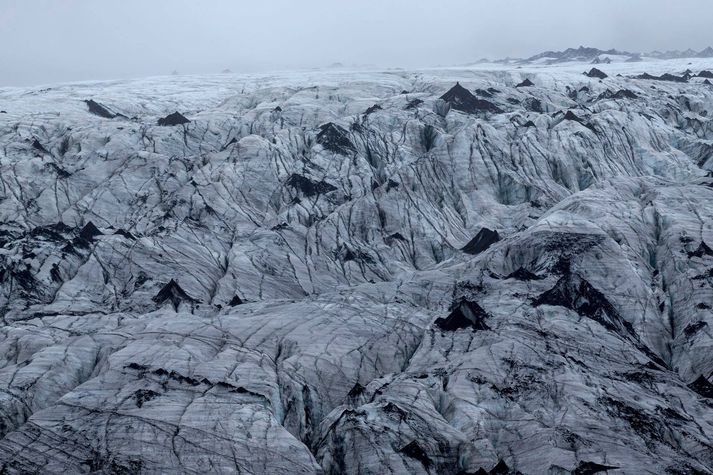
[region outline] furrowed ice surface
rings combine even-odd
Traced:
[[[413,72],[310,72],[268,76],[177,77],[0,90],[0,276],[0,470],[4,473],[474,473],[574,474],[713,473],[713,86],[705,81],[713,59],[600,64],[594,76],[588,64],[515,67],[495,65]]]

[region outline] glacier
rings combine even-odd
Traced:
[[[496,64],[404,71],[331,70],[251,75],[179,76],[0,90],[0,473],[44,473],[595,474],[713,474],[713,86],[706,80],[713,58],[598,64],[605,77],[590,77],[588,63],[515,66]],[[686,81],[660,80],[668,73]]]

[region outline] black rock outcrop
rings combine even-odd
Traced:
[[[646,73],[633,77],[635,79],[654,80],[663,81],[684,83],[688,81],[688,78],[684,76],[677,76],[673,74],[667,73],[660,76],[656,76]]]
[[[442,317],[435,320],[434,325],[443,331],[455,331],[463,329],[470,329],[475,331],[490,330],[485,321],[489,316],[476,301],[465,300],[461,300],[451,307],[451,312],[447,317],[443,318]]]
[[[589,72],[585,73],[584,74],[589,77],[592,78],[604,79],[608,77],[608,75],[602,71],[596,68],[592,68]]]
[[[478,98],[465,88],[458,83],[439,98],[448,103],[454,109],[463,112],[471,114],[482,112],[486,112],[497,113],[502,112],[499,108],[492,103],[486,100]]]
[[[286,184],[302,193],[305,196],[310,197],[331,192],[337,189],[336,187],[324,181],[315,181],[298,174],[292,174],[287,181]]]
[[[355,148],[349,138],[349,132],[341,126],[330,122],[321,126],[320,131],[317,136],[316,141],[326,149],[335,153],[346,155],[354,152]]]
[[[638,95],[632,91],[625,89],[620,90],[615,93],[608,89],[599,95],[597,99],[599,100],[606,99],[613,99],[617,100],[626,99],[634,99],[638,98]]]
[[[88,107],[89,112],[93,114],[104,118],[111,119],[117,117],[117,114],[112,113],[108,108],[101,104],[91,99],[84,101]]]
[[[419,445],[416,441],[412,441],[398,451],[409,457],[417,460],[422,463],[424,467],[428,468],[432,462],[426,453]]]
[[[94,240],[94,238],[103,234],[90,220],[82,229],[80,232],[79,237],[85,241],[90,242]]]
[[[173,278],[159,291],[159,293],[151,299],[160,306],[167,302],[170,302],[176,312],[181,302],[193,303],[198,301],[189,296],[179,285]]]
[[[588,462],[582,461],[575,469],[572,473],[572,475],[594,475],[598,473],[605,472],[612,470],[618,469],[620,467],[605,465],[593,462]]]
[[[700,258],[704,256],[713,256],[713,251],[703,240],[701,242],[696,250],[688,253],[688,258],[696,257]]]
[[[713,399],[713,384],[701,375],[692,383],[688,385],[689,388],[705,398]]]
[[[158,120],[158,126],[173,126],[185,124],[191,121],[177,111],[167,116]]]
[[[500,237],[497,231],[491,230],[487,228],[482,228],[475,237],[464,246],[461,250],[466,253],[476,255],[488,249],[491,245],[500,240]]]
[[[622,318],[605,296],[587,281],[575,274],[567,273],[556,283],[553,288],[543,293],[533,301],[533,307],[544,305],[561,306],[574,311],[579,315],[596,321],[609,330],[627,336],[635,334],[631,324]]]

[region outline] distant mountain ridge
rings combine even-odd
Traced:
[[[547,51],[528,58],[526,61],[532,62],[547,58],[551,58],[557,62],[584,60],[590,61],[602,55],[625,56],[635,56],[635,54],[625,52],[621,52],[615,49],[606,50],[601,50],[597,48],[580,46],[579,48],[569,48],[563,51],[558,52],[552,51]]]
[[[674,50],[664,52],[656,51],[645,53],[622,51],[614,49],[604,50],[592,47],[580,46],[576,48],[571,48],[561,51],[546,51],[527,58],[507,58],[496,60],[494,62],[511,64],[515,63],[520,64],[536,63],[547,64],[553,64],[576,61],[597,64],[610,62],[614,60],[631,62],[638,61],[645,57],[659,59],[700,58],[713,58],[713,47],[710,46],[698,52],[690,48],[682,51]],[[490,62],[483,59],[478,62]]]

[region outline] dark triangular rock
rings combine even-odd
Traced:
[[[193,303],[198,301],[188,296],[175,280],[171,279],[169,283],[164,286],[152,300],[158,304],[161,305],[168,301],[172,304],[173,308],[177,311],[181,302]]]
[[[158,120],[158,126],[172,126],[185,124],[191,121],[177,111],[167,116]]]
[[[93,114],[104,118],[111,119],[115,118],[117,115],[113,113],[107,108],[101,104],[91,99],[84,101],[88,107],[89,112]]]
[[[327,193],[338,189],[336,187],[324,181],[315,181],[298,174],[292,174],[285,184],[290,186],[301,192],[304,196],[309,197]]]
[[[536,127],[535,123],[533,121],[529,120],[522,125],[522,126],[528,128],[532,127]]]
[[[602,293],[593,287],[589,282],[575,274],[567,273],[556,283],[553,288],[545,292],[533,301],[533,306],[537,307],[543,305],[561,306],[577,312],[581,316],[586,317],[596,321],[609,330],[634,335],[633,327],[620,316],[613,306]]]
[[[35,138],[32,144],[32,147],[36,150],[43,153],[48,153],[48,152],[42,144],[36,139]]]
[[[487,112],[498,113],[502,111],[499,108],[487,100],[479,99],[458,83],[439,98],[448,103],[452,109],[471,114],[481,112]]]
[[[598,463],[592,462],[587,462],[581,461],[572,473],[572,475],[593,475],[602,472],[618,469],[620,467],[604,465]]]
[[[710,82],[709,79],[705,79],[703,82],[703,84],[708,85],[713,85],[713,83]]]
[[[703,70],[696,76],[703,78],[713,79],[713,72],[707,70]]]
[[[464,246],[461,250],[466,253],[476,255],[488,249],[491,245],[500,240],[500,237],[497,231],[494,231],[487,228],[482,228],[474,238]]]
[[[338,154],[347,155],[355,151],[355,147],[349,139],[349,132],[340,126],[330,122],[321,126],[320,131],[317,136],[316,141],[326,149]]]
[[[516,88],[527,87],[531,87],[536,85],[528,78],[525,79],[525,80],[515,86]]]
[[[585,73],[585,75],[591,78],[605,79],[609,76],[602,71],[596,68],[592,68],[588,73]]]
[[[524,101],[524,105],[526,109],[530,111],[539,113],[543,113],[544,111],[542,104],[542,103],[539,99],[533,98],[528,98]]]
[[[582,119],[580,118],[570,110],[568,110],[565,115],[563,120],[567,120],[574,121],[582,123]]]
[[[349,397],[354,398],[359,396],[363,393],[365,389],[361,384],[357,382],[349,392],[348,395]]]
[[[425,467],[429,467],[432,463],[430,459],[426,453],[419,445],[415,440],[411,442],[398,451],[408,456],[421,462]]]
[[[94,240],[94,237],[99,236],[104,234],[90,221],[82,228],[80,232],[79,237],[85,241],[90,242]]]
[[[661,80],[675,82],[687,82],[689,78],[689,77],[685,75],[681,76],[677,76],[669,73],[665,73],[658,78]]]
[[[434,323],[435,326],[444,331],[456,331],[462,329],[469,329],[477,331],[486,330],[490,328],[486,325],[485,321],[489,316],[476,301],[462,300],[453,306],[450,314],[445,318],[438,318]]]
[[[713,399],[713,384],[701,375],[692,383],[688,385],[689,388],[700,395],[704,397]]]
[[[234,307],[240,305],[241,305],[245,302],[237,295],[235,295],[228,304],[229,306]]]
[[[713,250],[702,240],[700,244],[695,251],[687,253],[689,258],[694,257],[713,256]]]
[[[707,327],[709,325],[703,321],[699,321],[688,325],[684,329],[684,334],[689,338],[696,334],[702,329]],[[703,303],[699,303],[696,308],[703,309],[711,309],[708,305]]]

